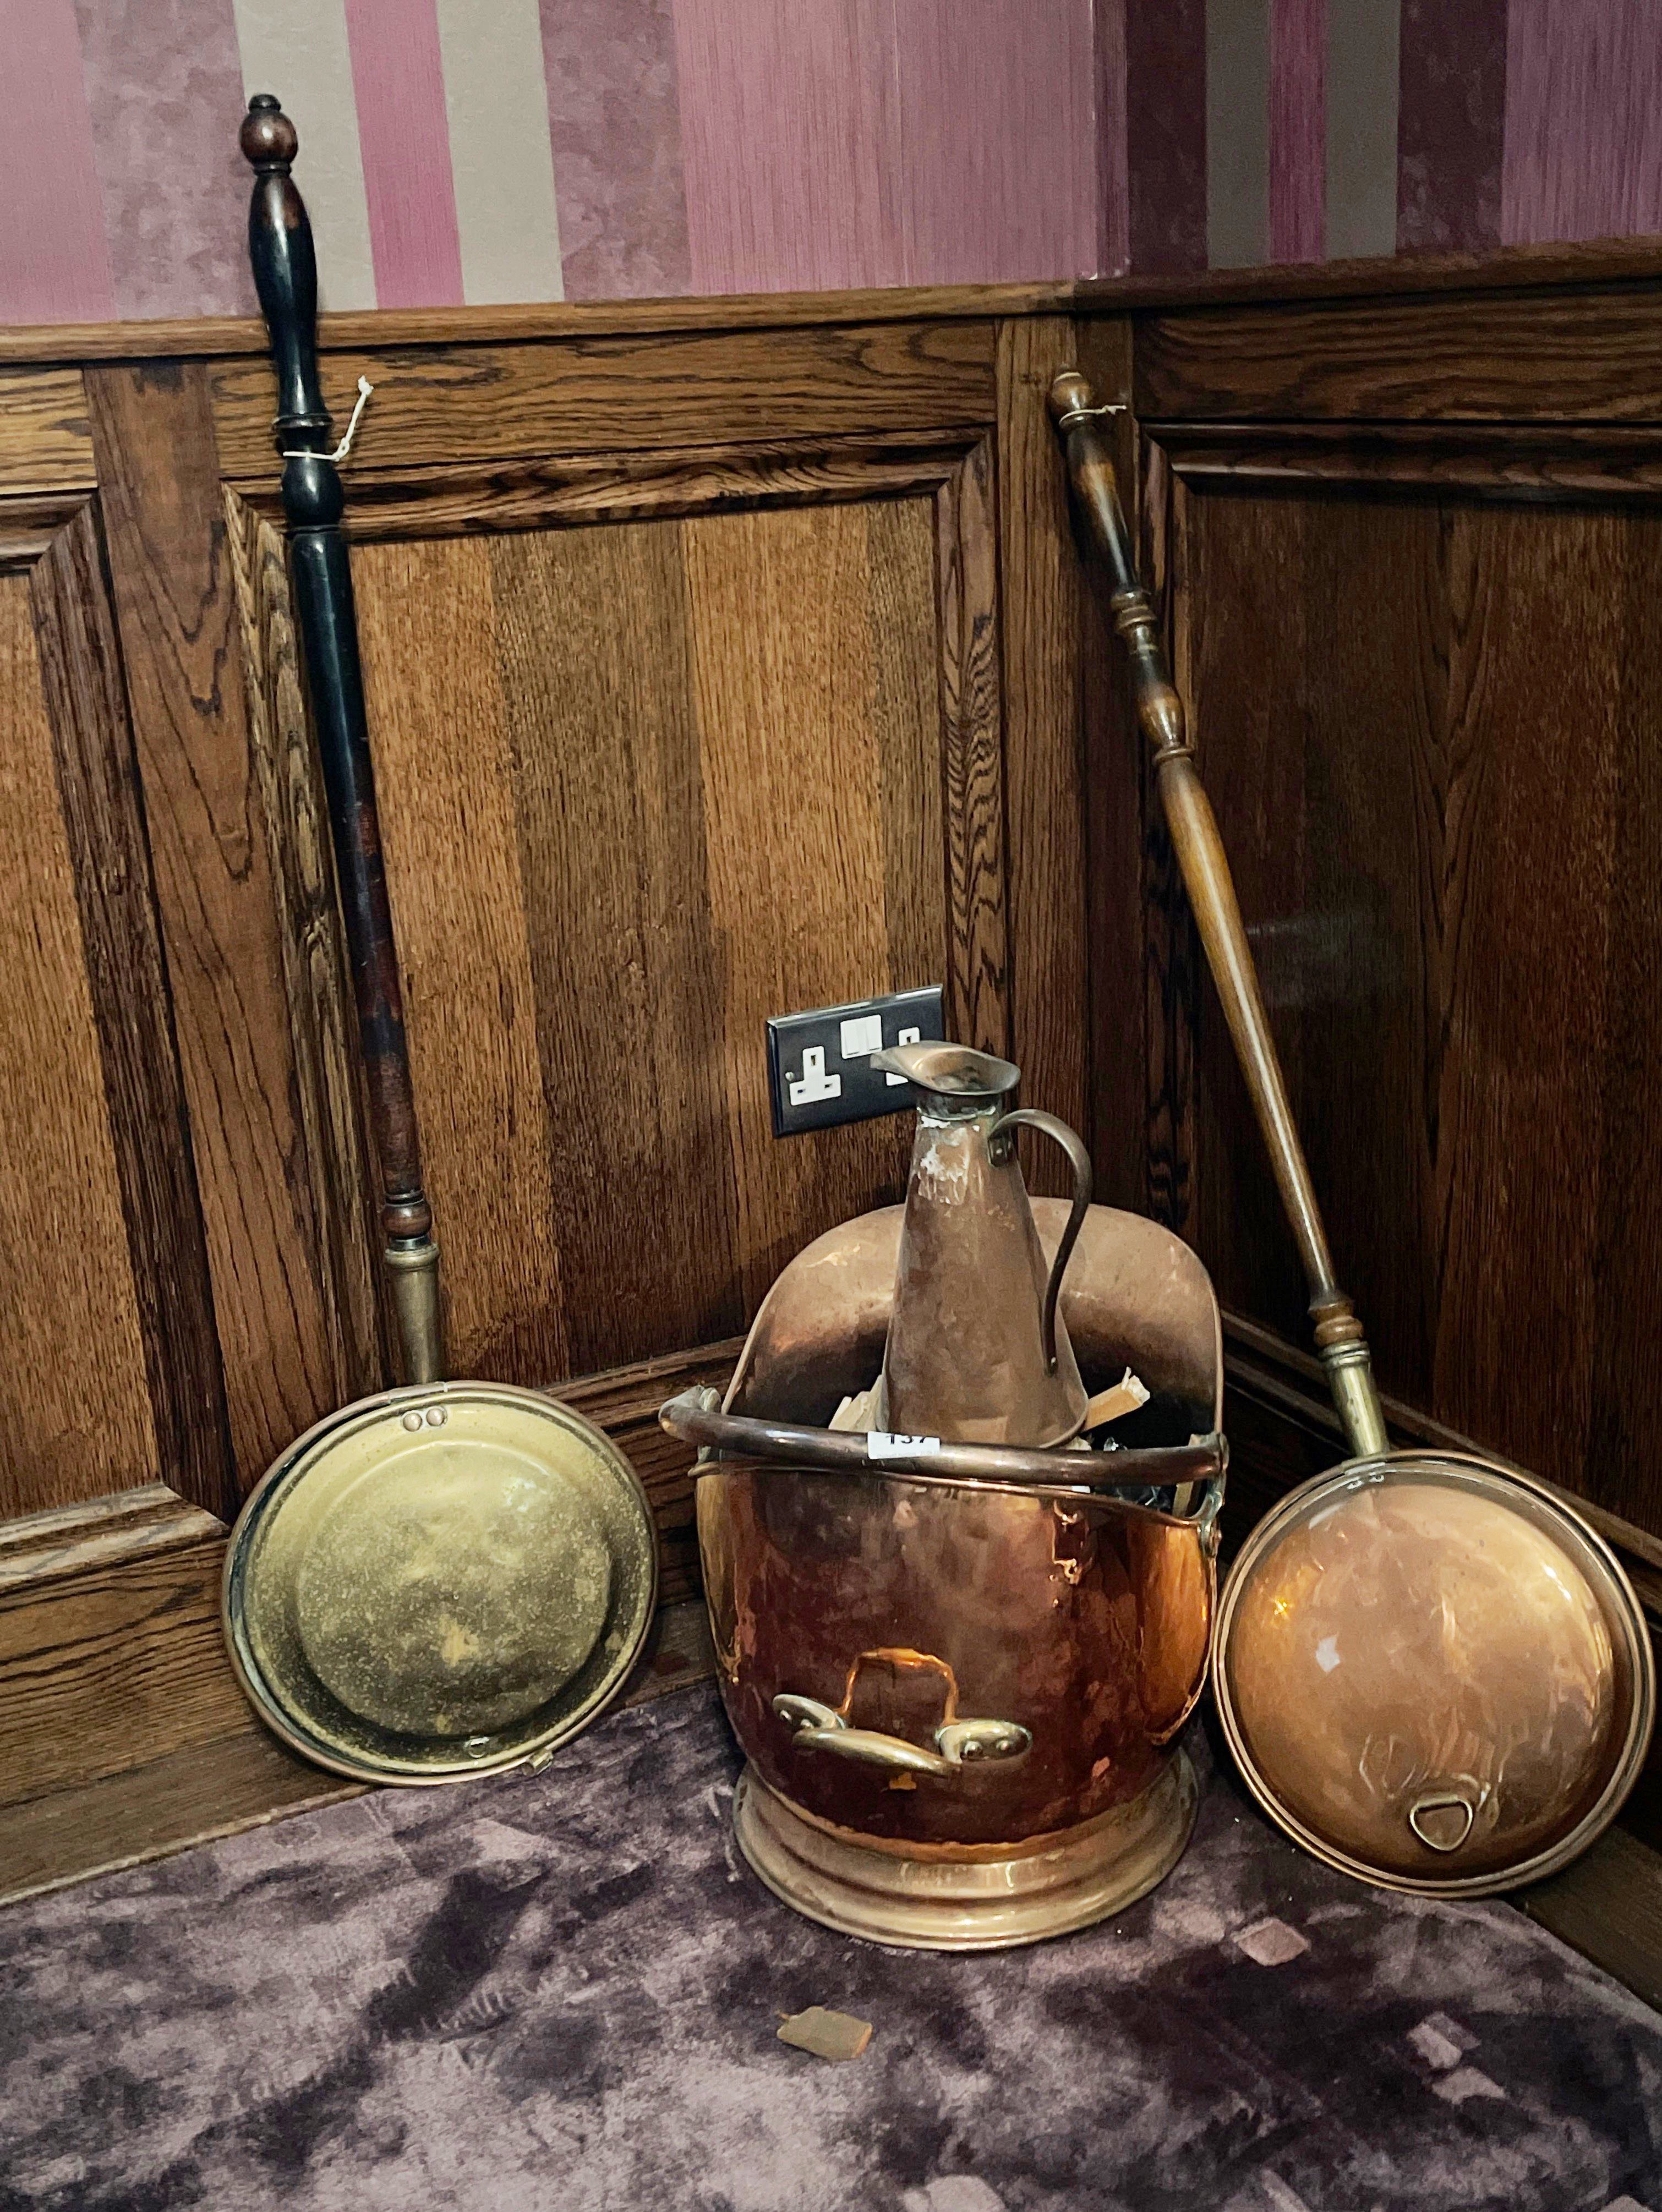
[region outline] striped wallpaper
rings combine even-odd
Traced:
[[[1544,240],[1662,229],[1662,0],[0,0],[7,101],[0,145],[0,321],[24,323],[246,312],[253,307],[242,237],[247,188],[234,132],[248,91],[276,90],[301,129],[299,179],[314,216],[326,305],[350,307],[1040,278]]]

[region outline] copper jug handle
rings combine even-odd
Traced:
[[[1048,1373],[1054,1375],[1057,1367],[1056,1315],[1062,1281],[1091,1202],[1093,1189],[1093,1167],[1088,1153],[1080,1136],[1057,1118],[1039,1109],[1020,1109],[1001,1116],[989,1139],[989,1153],[996,1165],[1008,1158],[1013,1141],[1004,1133],[1020,1125],[1031,1127],[1056,1141],[1068,1158],[1074,1176],[1071,1211],[1051,1266],[1044,1302],[1043,1342]]]

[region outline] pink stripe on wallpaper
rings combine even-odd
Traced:
[[[541,0],[540,15],[565,295],[573,300],[679,295],[691,289],[675,28],[671,0]]]
[[[1401,0],[1397,246],[1398,251],[1481,251],[1495,246],[1501,239],[1502,151],[1507,76],[1507,0]],[[1524,0],[1514,0],[1514,14],[1521,14]]]
[[[1207,266],[1207,167],[1206,0],[1126,0],[1126,94],[1129,265],[1139,272],[1178,272]]]
[[[1501,233],[1503,243],[1578,239],[1662,230],[1662,26],[1655,0],[1584,0],[1575,10],[1573,37],[1567,37],[1564,10],[1552,0],[1512,0],[1508,19]]]
[[[1269,27],[1269,249],[1272,263],[1319,261],[1324,253],[1326,173],[1325,73],[1327,30],[1327,0],[1270,0]]]
[[[904,276],[893,173],[894,28],[891,0],[675,0],[674,20],[691,284],[695,292],[831,289],[899,283]]]
[[[1128,169],[1125,0],[1095,0],[1093,13],[1097,163],[1097,274],[1110,276],[1123,273],[1129,267],[1129,186]]]
[[[0,202],[6,212],[0,231],[0,316],[9,324],[106,319],[115,313],[115,295],[94,157],[92,123],[83,81],[74,0],[0,0],[0,52],[4,54],[8,95],[0,139]]]
[[[1090,0],[1049,0],[1043,8],[1011,7],[1007,0],[896,0],[898,195],[902,210],[904,281],[919,285],[1034,280],[1095,273],[1096,249],[1093,32]]]
[[[383,308],[461,304],[463,283],[437,20],[434,0],[344,0],[378,303]]]
[[[119,317],[138,318],[253,312],[255,303],[246,245],[248,173],[235,143],[244,91],[232,0],[76,0],[81,51]]]

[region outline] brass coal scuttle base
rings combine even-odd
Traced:
[[[1060,1449],[1043,1455],[1055,1480],[996,1482],[959,1477],[949,1457],[888,1468],[883,1437],[861,1438],[854,1465],[808,1467],[718,1447],[701,1454],[697,1492],[699,1540],[722,1698],[747,1762],[734,1808],[739,1848],[763,1881],[792,1908],[842,1932],[892,1946],[965,1951],[1025,1944],[1082,1927],[1123,1908],[1158,1884],[1183,1853],[1196,1814],[1196,1778],[1176,1741],[1205,1683],[1215,1601],[1221,1362],[1218,1311],[1205,1270],[1179,1240],[1142,1218],[1091,1206],[1062,1291],[1066,1325],[1087,1387],[1104,1389],[1130,1365],[1149,1388],[1171,1461],[1195,1478],[1141,1488],[1107,1488],[1116,1455]],[[738,1422],[826,1426],[842,1398],[866,1389],[882,1362],[902,1218],[894,1207],[845,1224],[798,1255],[769,1292],[719,1413],[707,1406],[706,1431]],[[1032,1210],[1048,1257],[1066,1224],[1067,1206],[1039,1199]],[[665,1410],[666,1425],[700,1440],[680,1401]]]
[[[940,1847],[929,1856],[819,1820],[796,1808],[747,1767],[736,1789],[734,1835],[748,1863],[775,1895],[801,1914],[840,1932],[898,1948],[967,1951],[1015,1947],[1081,1929],[1124,1909],[1157,1886],[1181,1857],[1194,1825],[1199,1799],[1193,1768],[1180,1750],[1136,1798],[1087,1822],[1011,1847]]]

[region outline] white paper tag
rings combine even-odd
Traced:
[[[941,1448],[941,1438],[932,1436],[907,1436],[872,1431],[867,1436],[867,1457],[872,1461],[917,1457],[939,1453]]]

